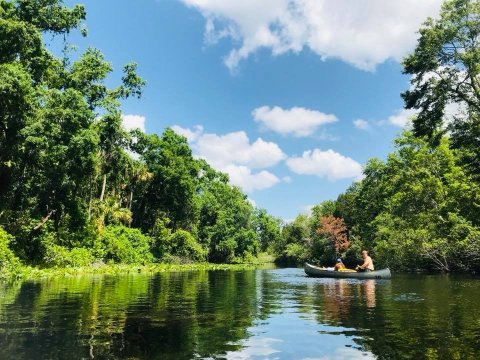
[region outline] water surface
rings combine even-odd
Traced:
[[[302,268],[241,271],[206,271],[167,273],[153,275],[91,276],[25,282],[11,285],[0,284],[0,359],[189,359],[196,358],[221,359],[480,359],[480,280],[468,277],[452,276],[398,275],[391,280],[318,279],[305,277]]]

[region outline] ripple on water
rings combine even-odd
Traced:
[[[420,302],[426,300],[419,295],[420,294],[414,293],[403,293],[392,298],[393,301],[404,302]]]

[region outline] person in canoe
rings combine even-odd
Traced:
[[[343,263],[341,258],[338,258],[337,261],[336,265],[334,267],[334,271],[342,271],[346,269],[345,265]]]
[[[365,272],[374,271],[374,267],[372,258],[368,255],[368,251],[367,250],[363,250],[362,253],[362,257],[364,261],[362,265],[358,265],[355,270],[356,270],[359,272]]]

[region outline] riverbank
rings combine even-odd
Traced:
[[[93,275],[97,274],[106,275],[119,275],[141,273],[152,274],[166,272],[179,272],[208,270],[229,271],[252,270],[259,267],[270,266],[274,266],[273,262],[262,262],[258,261],[249,263],[235,264],[196,263],[184,264],[162,264],[156,263],[144,265],[118,264],[98,264],[90,266],[80,267],[65,267],[43,268],[39,267],[23,266],[13,273],[4,273],[0,274],[0,281],[7,281],[30,280],[43,278],[64,277],[68,277],[84,275]]]

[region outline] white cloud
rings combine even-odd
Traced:
[[[445,108],[444,118],[446,126],[447,125],[448,125],[452,122],[453,122],[455,117],[464,117],[468,114],[466,105],[463,101],[459,103],[448,103]]]
[[[254,358],[256,359],[265,358],[278,358],[272,355],[280,352],[280,350],[275,349],[275,343],[283,342],[283,340],[278,339],[274,338],[256,337],[245,339],[242,343],[241,349],[236,351],[231,351],[227,352],[225,356],[227,360],[246,360]]]
[[[269,188],[275,185],[280,181],[277,176],[268,171],[264,170],[257,173],[252,173],[251,169],[245,166],[229,165],[222,168],[221,170],[229,175],[230,183],[234,185],[238,186],[247,192],[252,192],[256,190],[261,190]]]
[[[366,130],[370,128],[370,125],[368,121],[361,119],[356,119],[352,121],[355,127],[362,130]]]
[[[285,159],[286,156],[276,143],[271,142],[267,142],[259,138],[251,144],[246,133],[241,131],[224,134],[226,135],[208,134],[203,134],[196,140],[195,147],[199,156],[206,159],[215,167],[222,168],[230,164],[244,165],[253,168],[264,168],[272,166]]]
[[[140,129],[141,131],[145,132],[145,122],[146,118],[144,116],[138,115],[122,115],[122,124],[125,129],[128,130]]]
[[[194,126],[193,130],[176,125],[174,125],[170,128],[178,134],[186,137],[188,141],[188,142],[192,142],[196,141],[203,132],[203,127],[199,125]]]
[[[283,109],[277,106],[271,108],[267,106],[263,106],[251,111],[255,121],[258,122],[268,129],[284,135],[288,134],[292,134],[297,137],[303,137],[311,135],[322,125],[338,121],[335,115],[331,114],[326,114],[321,112],[300,107],[294,107],[290,109]]]
[[[282,179],[283,182],[287,183],[291,183],[292,181],[291,177],[289,176],[284,176]]]
[[[192,129],[183,128],[177,125],[170,127],[176,132],[187,137],[194,152],[195,156],[205,159],[211,166],[220,171],[227,173],[232,184],[240,187],[247,192],[269,188],[282,181],[269,171],[264,170],[254,173],[251,169],[264,169],[275,165],[286,158],[286,156],[277,144],[272,142],[267,142],[260,138],[251,143],[245,131],[233,132],[222,135],[210,133],[204,133],[202,126],[197,126]]]
[[[209,43],[213,43],[223,38],[230,38],[240,45],[231,50],[224,60],[226,65],[232,70],[236,68],[239,62],[263,48],[269,49],[274,56],[290,52],[300,52],[306,47],[319,55],[322,59],[337,58],[364,70],[373,70],[375,66],[389,59],[399,60],[414,47],[417,37],[416,31],[428,16],[436,16],[443,0],[410,0],[396,1],[374,0],[244,0],[180,0],[185,4],[200,11],[206,19],[205,39]]]
[[[254,200],[249,197],[248,196],[247,200],[254,208],[258,207],[256,202]]]
[[[312,210],[315,205],[305,205],[300,208],[302,214],[310,216],[312,214]]]
[[[350,348],[345,347],[341,347],[336,349],[331,354],[327,355],[323,355],[320,357],[312,357],[304,358],[304,360],[373,360],[377,358],[373,353],[369,352],[364,352],[352,347]]]
[[[397,111],[395,114],[388,117],[387,122],[395,126],[401,127],[405,127],[411,123],[411,119],[417,112],[417,110],[411,109],[402,109]]]
[[[286,162],[288,167],[294,172],[298,174],[309,175],[315,175],[322,178],[326,178],[333,181],[338,179],[355,178],[359,179],[362,175],[362,167],[359,163],[352,159],[344,156],[331,149],[324,151],[317,149],[305,151],[301,157],[290,157]]]

